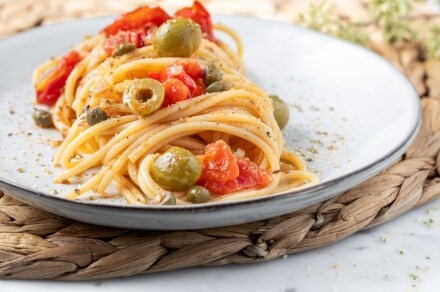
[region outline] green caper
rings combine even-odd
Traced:
[[[153,79],[146,78],[144,79],[135,79],[130,81],[130,83],[126,89],[123,94],[123,102],[126,103],[133,113],[144,116],[150,115],[161,108],[164,98],[164,88],[162,84],[158,81]]]
[[[202,33],[199,25],[190,19],[184,18],[175,18],[167,21],[157,29],[154,35],[154,46],[159,55],[163,57],[190,57],[200,46],[202,39]]]
[[[136,48],[136,46],[134,44],[130,43],[124,43],[124,44],[116,46],[114,49],[112,53],[112,57],[118,57],[131,52],[135,50]]]
[[[159,156],[154,162],[151,168],[151,175],[154,180],[165,188],[172,191],[183,191],[194,184],[199,178],[201,174],[201,165],[196,156],[186,149],[174,146]]]
[[[190,202],[195,204],[207,202],[210,198],[211,196],[210,191],[205,188],[201,186],[191,186],[186,192],[187,197]]]
[[[86,112],[86,120],[89,125],[89,126],[93,126],[99,123],[108,119],[109,119],[109,117],[106,112],[99,107],[96,107]]]
[[[274,110],[274,116],[277,123],[281,130],[285,127],[288,122],[289,118],[289,111],[288,106],[279,96],[275,95],[269,95],[270,99],[271,98]]]
[[[32,113],[32,117],[36,125],[43,128],[48,128],[53,127],[53,122],[51,116],[51,114],[47,111],[38,109],[34,109],[34,112]]]
[[[214,63],[210,63],[204,70],[204,75],[203,80],[205,85],[208,86],[213,83],[217,81],[221,81],[223,79],[223,75],[220,70],[216,67]]]
[[[220,92],[225,91],[229,89],[229,84],[223,81],[215,81],[208,86],[205,91],[207,93]]]
[[[171,192],[166,191],[156,195],[153,199],[148,202],[149,205],[176,205],[176,199],[173,193]]]

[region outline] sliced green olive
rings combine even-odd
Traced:
[[[200,46],[202,39],[202,33],[199,25],[190,19],[184,18],[175,18],[167,21],[157,29],[154,35],[154,46],[159,55],[163,57],[190,57]]]
[[[106,112],[99,107],[96,107],[86,112],[86,120],[89,125],[89,126],[93,126],[108,119],[109,119],[109,117]]]
[[[221,81],[223,79],[223,75],[220,70],[216,67],[214,63],[210,63],[204,70],[204,75],[203,80],[205,85],[208,86],[213,83],[217,81]]]
[[[201,165],[196,156],[186,149],[174,146],[159,156],[154,162],[151,169],[151,175],[155,182],[161,185],[168,190],[173,191],[183,191],[194,185],[201,175]]]
[[[112,57],[118,57],[131,52],[135,50],[136,48],[136,46],[134,44],[130,43],[124,43],[124,44],[116,46],[112,53]]]
[[[36,125],[40,127],[47,128],[53,127],[53,122],[51,116],[51,114],[47,111],[38,109],[34,109],[34,112],[32,113],[32,117]]]
[[[207,93],[220,92],[225,91],[229,89],[229,84],[224,81],[215,81],[208,86],[205,91]]]
[[[205,188],[201,186],[191,186],[186,192],[187,197],[190,202],[195,204],[208,202],[207,201],[211,198],[211,193]]]
[[[166,191],[156,195],[149,203],[151,205],[176,205],[176,199],[173,193],[171,192]]]
[[[275,95],[269,95],[272,101],[274,110],[274,116],[280,129],[283,129],[286,125],[288,123],[290,114],[288,106],[279,96]]]
[[[164,88],[162,84],[158,81],[153,79],[146,78],[144,79],[135,79],[129,82],[131,82],[123,94],[123,102],[128,105],[132,112],[139,115],[146,116],[151,114],[160,109],[162,105],[164,98]]]

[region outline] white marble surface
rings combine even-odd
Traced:
[[[109,292],[126,290],[131,291],[192,291],[278,291],[282,292],[337,291],[375,292],[380,291],[412,291],[435,292],[440,291],[440,198],[390,222],[370,230],[361,232],[333,245],[293,255],[266,263],[247,265],[234,265],[219,267],[202,267],[127,278],[99,281],[77,282],[33,281],[0,280],[0,288],[1,292],[14,291],[50,292],[48,291],[77,292],[104,291]]]

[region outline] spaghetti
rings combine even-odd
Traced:
[[[112,184],[129,204],[139,205],[165,203],[163,199],[168,198],[168,203],[184,204],[245,199],[279,193],[317,182],[317,177],[307,170],[302,160],[295,154],[284,149],[284,140],[274,115],[274,104],[268,95],[245,77],[241,61],[242,47],[240,39],[232,29],[222,25],[213,26],[208,12],[196,1],[192,7],[184,8],[170,16],[160,8],[144,7],[121,16],[98,35],[87,38],[64,57],[50,60],[39,66],[34,72],[33,81],[37,94],[37,102],[51,106],[52,122],[65,138],[53,158],[54,165],[63,167],[64,171],[55,178],[55,182],[63,183],[96,167],[100,170],[69,194],[67,198],[74,199],[90,190],[104,196]],[[213,35],[213,29],[218,29],[230,35],[238,47],[235,53]],[[174,29],[180,30],[177,35],[187,37],[183,39],[172,35]]]

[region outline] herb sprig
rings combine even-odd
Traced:
[[[301,13],[299,16],[299,23],[304,26],[337,37],[366,46],[369,38],[363,28],[353,25],[348,19],[342,18],[335,13],[333,3],[327,0],[323,0],[318,4],[311,4],[306,13]]]
[[[416,42],[426,53],[426,57],[430,59],[440,59],[440,26],[436,25],[430,26],[428,34],[421,38],[411,24],[412,20],[422,19],[424,20],[439,17],[438,15],[425,15],[415,16],[410,14],[413,10],[413,4],[416,2],[422,2],[426,0],[366,0],[365,4],[372,17],[368,22],[357,22],[353,21],[348,18],[339,16],[335,12],[334,6],[332,0],[323,0],[317,4],[311,4],[306,12],[299,15],[299,23],[304,26],[328,34],[368,47],[369,40],[367,30],[368,27],[379,27],[386,41],[392,44],[411,42]]]

